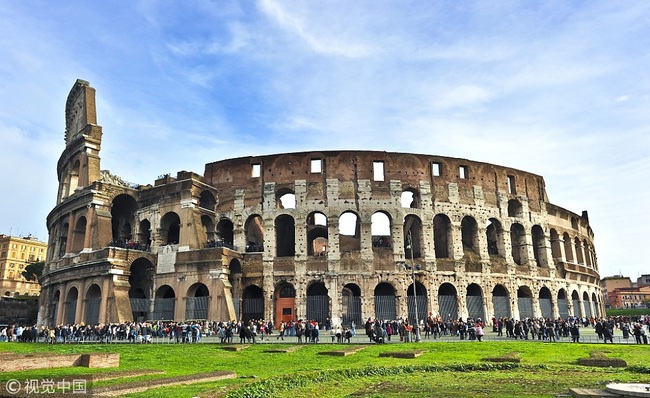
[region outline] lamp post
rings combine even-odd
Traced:
[[[410,252],[411,264],[405,263],[404,266],[406,270],[411,270],[412,281],[413,285],[414,306],[415,314],[415,341],[420,343],[419,317],[418,312],[417,293],[417,289],[415,275],[415,268],[417,267],[419,271],[421,268],[420,264],[414,264],[414,257],[412,243],[412,237],[411,232],[409,229],[407,236],[408,243],[406,247]],[[408,300],[407,302],[407,312],[408,310]]]

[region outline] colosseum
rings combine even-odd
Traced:
[[[59,187],[56,204],[47,218],[49,242],[39,313],[39,324],[120,322],[136,320],[251,320],[329,319],[335,324],[363,323],[363,319],[425,318],[430,313],[447,318],[471,317],[489,320],[493,317],[540,317],[597,316],[605,313],[592,232],[586,211],[578,214],[549,202],[542,176],[516,169],[463,159],[421,154],[350,150],[305,152],[243,157],[206,163],[203,175],[186,171],[160,176],[153,185],[134,185],[100,169],[101,128],[96,122],[95,91],[86,81],[77,80],[66,101],[65,148],[57,164]]]

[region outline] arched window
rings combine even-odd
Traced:
[[[488,247],[488,253],[491,255],[497,255],[504,256],[505,252],[503,246],[504,245],[503,238],[503,230],[500,222],[494,218],[490,218],[487,224],[486,231]]]
[[[422,227],[420,219],[413,215],[406,215],[404,222],[404,252],[406,258],[418,258],[422,257],[421,250],[421,235]]]
[[[390,217],[386,213],[382,212],[375,212],[371,217],[371,228],[372,242],[373,248],[392,248],[391,229],[391,222]]]
[[[437,214],[433,220],[434,236],[435,254],[436,258],[451,258],[450,253],[452,253],[451,221],[445,214]]]
[[[294,218],[288,215],[279,215],[275,221],[276,243],[276,252],[278,257],[290,257],[295,255],[295,223]]]
[[[360,250],[360,220],[357,214],[350,211],[346,211],[339,217],[339,246],[341,252],[358,251]]]
[[[526,264],[528,260],[527,255],[527,250],[525,230],[521,224],[515,223],[511,225],[511,231],[510,233],[512,249],[511,253],[514,261],[518,265],[522,265]]]
[[[539,224],[532,227],[531,233],[533,241],[533,246],[534,256],[536,263],[538,267],[544,267],[548,266],[546,255],[546,245],[544,232]]]
[[[329,248],[328,238],[327,217],[322,212],[312,212],[307,218],[307,223],[308,255],[321,256],[327,255]]]

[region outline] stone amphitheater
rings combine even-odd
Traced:
[[[46,219],[49,230],[48,254],[42,282],[39,324],[119,322],[153,320],[274,320],[309,319],[336,324],[363,323],[365,319],[425,318],[431,314],[454,318],[529,317],[599,316],[604,310],[593,235],[586,210],[579,214],[550,203],[542,176],[508,167],[436,155],[371,151],[319,151],[243,157],[206,163],[203,175],[186,171],[160,176],[153,185],[132,185],[100,168],[102,129],[96,122],[95,90],[85,80],[76,81],[66,101],[65,148],[56,167],[60,184],[56,204]]]

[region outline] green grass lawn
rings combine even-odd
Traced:
[[[337,357],[318,354],[325,351],[339,350],[348,346],[321,343],[306,345],[293,352],[271,353],[266,350],[293,346],[289,344],[258,344],[241,351],[225,351],[219,344],[200,344],[140,345],[118,344],[55,345],[10,343],[0,344],[0,352],[12,352],[28,354],[43,353],[117,352],[121,355],[119,371],[133,371],[145,369],[164,370],[164,374],[147,375],[128,380],[149,380],[224,370],[236,372],[237,378],[214,382],[164,387],[127,395],[131,397],[243,397],[248,396],[275,397],[317,396],[336,397],[453,397],[511,397],[515,396],[548,397],[567,393],[570,387],[599,388],[610,382],[635,382],[650,383],[650,346],[499,341],[495,342],[435,342],[371,345],[353,355]],[[77,367],[0,373],[1,385],[12,379],[72,378],[76,376],[115,371],[117,369],[93,369]],[[578,359],[587,358],[593,351],[599,351],[612,358],[622,358],[628,363],[628,368],[597,368],[578,365]],[[410,351],[423,351],[418,358],[402,359],[378,356],[382,352]],[[487,357],[501,357],[514,354],[521,362],[500,364],[486,361]],[[124,383],[125,379],[97,381],[95,387]]]

